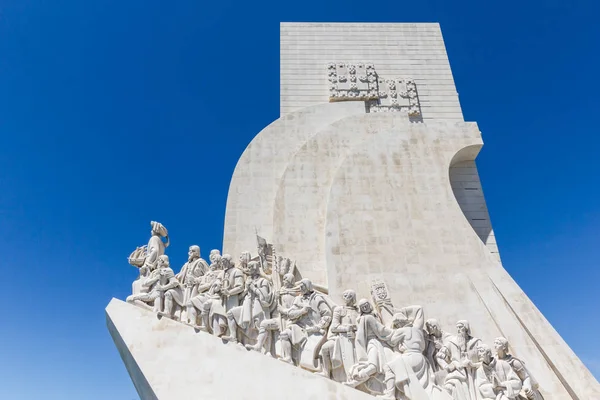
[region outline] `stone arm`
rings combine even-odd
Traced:
[[[180,282],[178,281],[176,277],[172,277],[166,285],[162,286],[161,289],[162,291],[166,291],[180,286]]]
[[[231,296],[239,294],[243,292],[245,288],[244,278],[241,272],[240,273],[236,273],[236,275],[234,279],[234,283],[232,287],[228,289],[227,293],[230,297]]]
[[[210,274],[212,275],[207,274],[207,275],[202,276],[195,279],[195,283],[199,283],[198,289],[198,293],[202,293],[205,292],[211,288],[216,279],[214,275]]]
[[[332,333],[343,333],[348,332],[348,327],[346,326],[341,324],[341,309],[340,307],[336,307],[333,312],[332,320],[331,322],[330,329]]]
[[[181,282],[184,280],[187,274],[188,267],[189,263],[185,263],[182,267],[179,273],[174,276]]]
[[[522,381],[516,373],[511,367],[508,363],[504,363],[503,367],[507,373],[507,380],[501,384],[506,388],[506,393],[509,398],[513,398],[518,395],[522,387]]]
[[[143,283],[143,287],[148,288],[152,287],[155,283],[159,281],[160,277],[158,273],[154,273]]]
[[[434,361],[435,363],[436,361],[440,368],[445,370],[449,372],[452,372],[456,370],[460,370],[461,366],[459,362],[451,360],[443,351],[441,351],[436,354]]]
[[[449,370],[450,364],[446,359],[444,353],[443,355],[441,351],[437,353],[435,357],[435,361],[440,367],[441,368],[445,370]]]
[[[424,314],[422,306],[417,305],[413,305],[396,310],[396,312],[402,314],[410,321],[412,321],[412,326],[417,328],[424,329],[425,323]]]
[[[288,309],[285,313],[281,309],[282,315],[283,315],[287,314],[287,318],[288,318],[293,321],[300,319],[303,316],[308,313],[308,308],[303,306],[302,305],[295,302],[290,309]]]
[[[521,361],[514,358],[511,366],[513,370],[521,381],[522,383],[523,389],[529,392],[533,390],[533,386],[531,381],[531,377]]]
[[[270,307],[275,299],[275,296],[273,290],[273,285],[269,280],[265,279],[261,279],[260,284],[255,286],[255,292],[257,295],[262,307]]]
[[[380,322],[374,315],[367,315],[368,319],[367,322],[369,331],[375,334],[378,339],[383,342],[391,345],[391,340],[393,333],[393,331]]]
[[[400,345],[405,341],[407,330],[406,328],[401,328],[394,330],[389,341],[393,349]]]
[[[488,380],[482,367],[477,369],[476,374],[475,385],[478,389],[481,395],[482,399],[490,399],[495,400],[497,397],[494,389],[494,385]]]
[[[332,314],[333,314],[331,309],[324,300],[318,303],[318,310],[321,317],[320,321],[317,323],[317,327],[322,330],[327,330],[332,320]]]

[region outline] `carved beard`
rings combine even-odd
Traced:
[[[466,345],[468,341],[468,335],[465,331],[465,333],[458,333],[457,336],[457,343],[461,349],[466,350]]]

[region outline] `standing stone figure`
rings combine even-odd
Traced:
[[[221,264],[223,269],[220,280],[222,281],[221,295],[223,296],[223,301],[226,311],[228,311],[240,305],[240,296],[244,289],[244,275],[242,271],[235,266],[230,255],[225,253],[221,258]]]
[[[189,246],[188,256],[188,260],[182,267],[180,271],[176,276],[176,277],[183,287],[183,304],[187,306],[191,299],[198,294],[198,287],[203,277],[208,271],[209,267],[205,260],[200,257],[200,247],[196,245]],[[182,322],[189,322],[187,316],[187,312],[182,313]]]
[[[165,249],[169,246],[168,230],[160,223],[155,221],[151,221],[151,236],[146,249],[146,255],[143,266],[147,266],[151,272],[157,268],[158,258],[165,253]],[[162,242],[162,237],[166,237],[166,242]]]
[[[190,299],[186,304],[187,310],[187,317],[190,325],[191,325],[198,329],[208,331],[210,323],[209,311],[210,311],[212,298],[213,294],[209,297],[209,292],[221,274],[221,256],[212,250],[210,255],[211,261],[208,272],[204,276],[200,277],[197,289],[198,294]],[[202,316],[202,326],[198,325],[198,312],[200,312]]]
[[[235,343],[242,339],[242,335],[246,339],[255,339],[258,335],[260,324],[265,320],[270,319],[270,310],[273,300],[273,287],[271,282],[260,275],[260,264],[256,261],[250,261],[246,267],[250,275],[246,280],[244,291],[242,292],[243,298],[242,304],[227,311],[227,316],[229,328],[229,336],[223,338],[229,341]]]
[[[384,372],[383,368],[387,361],[386,353],[384,345],[388,343],[391,338],[392,331],[381,323],[379,318],[374,312],[373,307],[369,301],[365,299],[361,299],[358,304],[360,315],[357,321],[357,329],[355,342],[357,362],[351,369],[348,381],[343,383],[344,385],[356,388],[371,394],[381,394],[384,390]]]
[[[433,319],[429,319],[425,322],[426,340],[427,344],[426,347],[425,354],[429,363],[431,366],[433,371],[436,372],[440,370],[440,366],[436,358],[439,351],[443,345],[444,341],[447,340],[450,335],[442,330],[437,320],[432,318]]]
[[[492,357],[492,350],[486,345],[480,344],[477,349],[479,360],[481,364],[476,372],[475,384],[480,394],[482,399],[499,400],[510,400],[517,399],[522,386],[521,381],[508,362]]]
[[[347,381],[352,367],[356,364],[355,343],[354,345],[357,327],[356,323],[359,315],[356,303],[356,293],[352,290],[346,290],[342,295],[345,305],[343,306],[336,306],[333,311],[333,315],[331,324],[329,328],[328,339],[321,349],[322,365],[322,370],[319,374],[325,377],[330,378],[338,382],[343,382]]]
[[[512,356],[508,351],[509,344],[507,338],[500,337],[495,339],[494,344],[498,359],[508,362],[508,363],[522,382],[522,389],[526,398],[529,400],[545,400],[539,391],[539,385],[531,375],[522,361]]]
[[[465,320],[461,320],[456,323],[457,334],[449,337],[444,344],[450,351],[452,361],[456,361],[464,371],[467,378],[467,382],[469,389],[469,400],[478,400],[474,382],[475,372],[478,365],[478,355],[477,346],[481,343],[480,339],[472,337],[469,322]]]
[[[311,335],[324,335],[331,322],[332,314],[332,310],[323,295],[314,291],[312,283],[309,279],[302,279],[299,284],[302,295],[296,297],[291,309],[283,315],[290,320],[290,324],[286,329],[282,331],[280,336],[282,351],[282,361],[295,365],[299,365],[302,351],[305,351],[304,347]],[[310,351],[316,350],[318,355],[318,349],[306,349]],[[316,359],[316,353],[312,356]]]
[[[421,306],[410,306],[400,309],[393,317],[393,325],[395,329],[391,337],[390,341],[394,348],[399,350],[400,354],[384,366],[386,390],[384,398],[391,399],[429,400],[434,390],[432,370],[424,354],[427,345],[425,337],[424,324],[424,314]]]
[[[287,316],[293,305],[294,299],[300,294],[299,290],[295,287],[295,278],[293,274],[289,273],[283,276],[282,282],[282,286],[276,295],[274,302],[273,309],[271,314],[272,318],[263,320],[259,326],[259,331],[256,344],[254,345],[247,344],[246,347],[248,350],[261,351],[264,349],[274,357],[275,353],[267,339],[274,339],[273,334],[277,331],[282,331],[286,329],[289,324],[289,320],[283,315]]]

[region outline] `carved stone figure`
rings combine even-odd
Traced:
[[[425,323],[426,338],[426,347],[425,354],[430,365],[435,373],[440,370],[440,366],[436,358],[436,357],[444,342],[450,335],[442,330],[437,320],[432,318],[427,320]]]
[[[209,260],[211,264],[215,264],[215,263],[219,264],[218,270],[219,269],[221,269],[220,265],[221,255],[220,251],[217,249],[212,249],[210,252],[209,256]]]
[[[126,302],[148,308],[153,309],[155,299],[159,296],[160,292],[152,290],[158,283],[160,277],[158,268],[151,272],[148,266],[142,266],[140,269],[140,275],[137,280],[133,284],[133,294],[126,298]]]
[[[478,357],[477,346],[481,343],[480,339],[471,336],[471,331],[469,322],[465,320],[461,320],[456,323],[457,334],[449,337],[444,344],[450,351],[452,361],[457,361],[460,366],[464,369],[469,389],[469,400],[478,400],[474,384],[474,378],[476,369],[478,365]]]
[[[152,271],[156,269],[157,267],[158,258],[165,253],[165,249],[169,246],[168,230],[160,223],[155,221],[151,221],[151,236],[146,249],[146,255],[143,266],[148,267]],[[166,242],[162,242],[162,237],[166,237]]]
[[[452,360],[451,350],[446,346],[442,346],[436,355],[436,360],[441,368],[440,373],[443,373],[443,387],[452,398],[454,400],[470,400],[470,394],[466,372],[459,360]]]
[[[259,326],[259,331],[256,344],[252,345],[249,344],[245,347],[250,350],[261,351],[267,348],[267,352],[274,356],[275,352],[271,347],[271,343],[267,343],[267,339],[272,338],[272,333],[278,331],[284,331],[288,324],[288,320],[283,315],[287,316],[293,305],[294,300],[300,293],[299,289],[295,287],[295,279],[293,274],[288,273],[283,276],[282,285],[276,296],[273,309],[271,313],[272,318],[263,320]]]
[[[221,293],[223,297],[223,303],[227,311],[240,305],[240,298],[244,288],[244,280],[245,280],[243,272],[235,266],[230,255],[225,253],[221,258],[221,264],[223,269],[221,277],[222,284]]]
[[[539,385],[526,368],[523,362],[510,354],[508,349],[509,345],[507,338],[500,337],[495,339],[494,344],[498,360],[507,361],[522,383],[522,391],[524,396],[529,400],[545,400],[539,390]]]
[[[160,255],[157,260],[157,268],[153,270],[143,285],[147,290],[147,292],[129,296],[126,301],[141,306],[152,307],[155,312],[162,313],[165,296],[168,291],[181,293],[179,282],[175,279],[174,274],[169,265],[169,260],[167,255]],[[173,301],[173,294],[170,294],[170,301]],[[174,282],[170,282],[173,278]]]
[[[290,324],[282,331],[280,336],[282,351],[282,356],[281,360],[290,364],[299,365],[303,359],[307,361],[303,366],[310,368],[318,358],[319,350],[332,318],[332,310],[324,296],[314,290],[312,283],[309,279],[302,279],[299,284],[301,295],[296,297],[290,310],[285,313],[281,310],[282,315],[290,320]]]
[[[358,309],[356,305],[356,293],[352,290],[346,290],[342,295],[345,305],[343,306],[336,306],[333,311],[333,315],[328,334],[328,339],[321,349],[322,366],[322,370],[319,374],[325,377],[330,378],[338,382],[343,382],[347,381],[352,367],[356,364],[355,343],[354,345],[357,327],[356,323],[359,316]]]
[[[492,357],[492,350],[486,345],[480,344],[477,349],[478,356],[481,363],[476,372],[475,385],[482,399],[501,400],[512,400],[517,398],[522,387],[521,381],[508,362]]]
[[[251,260],[252,259],[251,254],[249,251],[245,251],[240,254],[238,268],[239,269],[247,275],[250,275],[250,272],[248,268],[248,264]]]
[[[175,276],[174,271],[170,268],[168,256],[164,255],[159,257],[159,264],[163,264],[159,269],[159,276],[160,274],[159,284],[155,289],[162,293],[160,298],[164,301],[163,310],[158,309],[157,312],[161,315],[171,318],[178,319],[177,313],[180,313],[185,304],[184,301],[184,295],[182,286]]]
[[[242,292],[243,298],[242,304],[227,311],[227,315],[229,328],[229,336],[223,338],[236,344],[241,339],[240,335],[248,339],[254,339],[257,337],[260,325],[265,320],[270,319],[270,310],[273,300],[273,287],[271,282],[260,275],[260,264],[256,261],[250,261],[247,266],[247,270],[251,275],[246,279],[244,291]]]
[[[379,318],[374,312],[373,307],[369,301],[365,299],[361,299],[358,304],[360,315],[357,321],[357,329],[355,342],[357,363],[351,369],[349,379],[343,384],[353,387],[371,394],[381,394],[384,390],[384,372],[383,367],[387,363],[386,346],[391,338],[392,331],[381,323]],[[390,354],[391,349],[387,348]]]
[[[434,390],[432,370],[424,354],[427,345],[425,337],[424,324],[424,314],[421,306],[410,306],[401,309],[394,315],[393,320],[394,331],[391,337],[390,341],[394,348],[398,350],[400,354],[384,366],[386,388],[385,393],[385,399],[407,399],[414,400],[419,399],[428,400],[432,395]]]
[[[132,287],[132,295],[147,293],[149,292],[149,287],[144,285],[150,276],[150,271],[148,267],[142,266],[139,270],[139,277],[133,282]]]
[[[222,273],[221,266],[221,256],[213,250],[210,255],[211,263],[208,271],[204,276],[200,277],[197,289],[198,294],[190,299],[186,305],[189,324],[199,329],[208,330],[214,321],[210,313],[212,305],[212,300],[216,299],[215,294],[216,287],[212,288]],[[214,315],[218,326],[222,322],[220,318],[220,312]],[[202,326],[198,325],[198,311],[202,316]],[[222,315],[225,316],[224,310]],[[211,288],[213,290],[210,294]]]
[[[183,304],[187,306],[191,299],[198,294],[198,286],[201,282],[203,277],[208,271],[209,267],[206,261],[200,257],[200,247],[196,245],[189,246],[188,256],[188,260],[182,267],[180,272],[175,276],[182,285],[184,294],[183,299]],[[182,321],[189,322],[186,311],[182,316]]]

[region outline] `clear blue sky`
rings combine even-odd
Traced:
[[[126,298],[137,271],[126,263],[126,255],[148,239],[149,220],[161,220],[168,228],[173,242],[169,254],[176,270],[185,260],[188,245],[198,243],[205,254],[221,244],[228,183],[239,155],[255,134],[279,116],[279,21],[350,22],[440,22],[466,120],[478,122],[486,144],[477,162],[505,267],[593,372],[600,377],[600,348],[590,343],[600,328],[598,250],[600,246],[600,132],[597,124],[600,105],[600,30],[597,0],[472,1],[425,0],[413,1],[299,1],[162,1],[0,0],[0,250],[4,280],[0,292],[0,398],[9,400],[66,399],[130,400],[138,398],[105,326],[104,308],[111,297]],[[233,92],[248,81],[246,102],[231,103]]]

